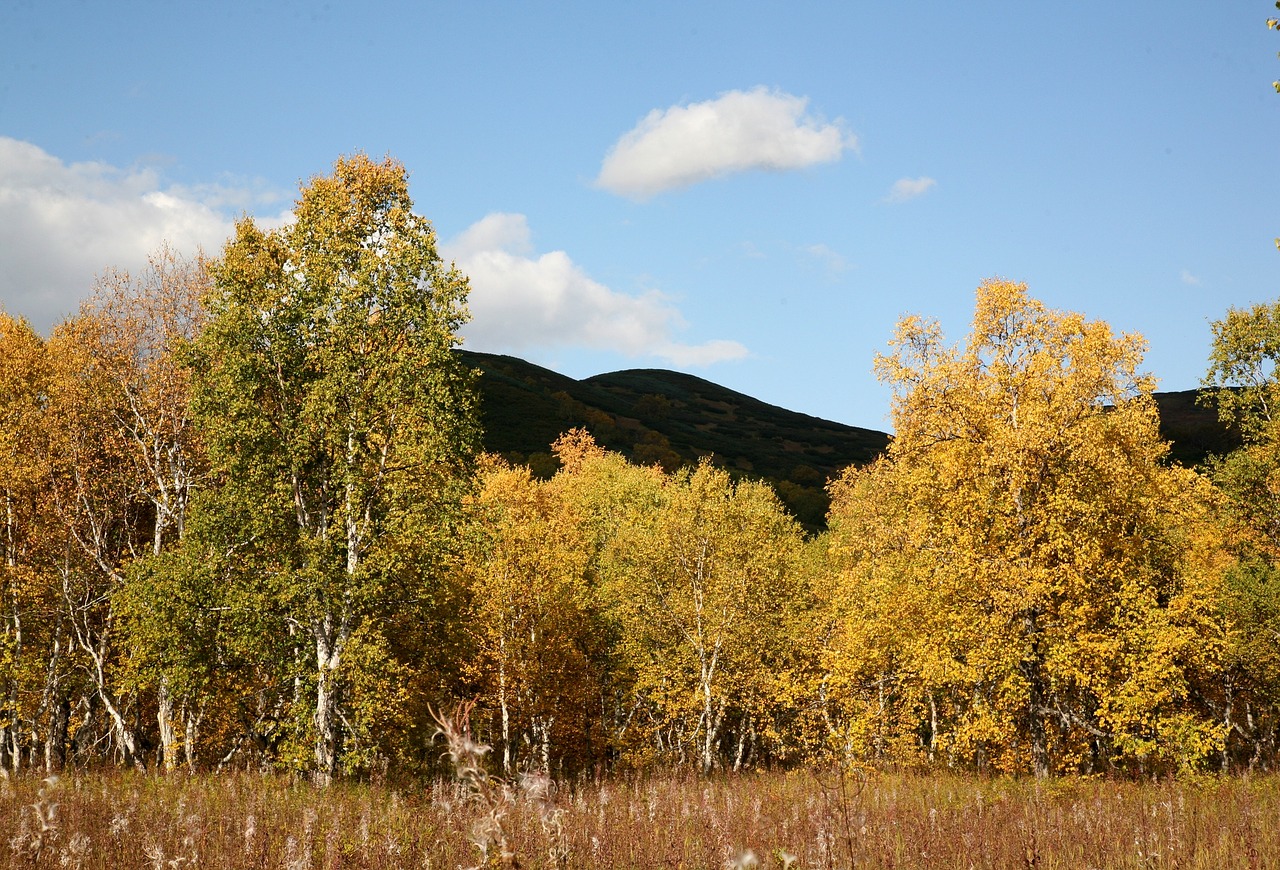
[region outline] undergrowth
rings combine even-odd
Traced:
[[[1259,868],[1280,866],[1280,778],[1270,777],[1148,782],[1083,779],[1051,781],[984,779],[949,774],[765,772],[703,778],[675,773],[561,783],[535,777],[506,781],[475,769],[482,785],[459,778],[401,787],[345,782],[322,788],[282,777],[251,774],[152,776],[131,772],[69,773],[58,779],[17,778],[0,780],[0,866],[28,868],[458,868],[462,867],[671,868]]]

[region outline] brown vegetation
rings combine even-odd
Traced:
[[[838,775],[799,770],[702,778],[682,775],[624,778],[564,785],[553,797],[559,828],[548,827],[545,800],[517,789],[502,810],[510,854],[508,866],[595,868],[627,867],[958,868],[1269,868],[1280,864],[1280,780],[1270,777],[1139,783],[1088,779],[1037,783],[1031,780],[886,773],[847,778],[843,800]],[[209,868],[383,868],[475,866],[482,856],[473,839],[476,824],[490,810],[469,800],[465,784],[439,781],[402,788],[344,782],[322,790],[290,778],[248,774],[158,777],[117,772],[66,776],[59,780],[18,779],[0,784],[0,866],[40,868],[198,867]]]

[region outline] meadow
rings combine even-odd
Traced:
[[[1280,779],[1274,776],[1148,781],[1089,779],[982,778],[962,775],[876,772],[852,775],[796,770],[702,777],[682,774],[624,776],[557,784],[527,780],[482,799],[463,782],[440,780],[403,785],[340,782],[323,789],[279,775],[239,774],[158,776],[131,772],[70,773],[56,779],[14,778],[0,782],[0,865],[17,868],[458,868],[462,867],[683,868],[1255,868],[1280,866]],[[476,841],[489,843],[488,864]]]

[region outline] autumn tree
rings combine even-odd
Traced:
[[[0,592],[3,596],[0,630],[0,767],[18,772],[25,758],[34,765],[38,751],[43,748],[47,767],[59,767],[61,743],[57,734],[65,720],[64,695],[60,685],[67,672],[63,654],[68,639],[62,634],[58,590],[48,558],[48,547],[54,534],[45,489],[47,470],[41,444],[43,428],[42,396],[47,392],[47,374],[44,342],[25,321],[0,312],[0,551]],[[44,747],[35,743],[43,735]]]
[[[580,767],[603,756],[604,743],[600,720],[602,687],[607,679],[606,639],[601,632],[598,598],[585,524],[562,489],[563,476],[549,481],[536,480],[529,469],[489,458],[480,470],[476,495],[470,504],[462,569],[470,602],[464,622],[475,646],[470,672],[496,718],[495,751],[505,773],[519,765]]]
[[[1222,422],[1242,433],[1243,446],[1225,456],[1215,457],[1208,464],[1209,474],[1226,497],[1224,510],[1236,563],[1227,574],[1223,613],[1229,639],[1228,660],[1221,700],[1223,720],[1230,725],[1229,741],[1251,766],[1275,754],[1280,727],[1280,592],[1280,383],[1276,366],[1280,358],[1280,302],[1258,303],[1246,309],[1229,309],[1223,318],[1212,323],[1213,340],[1209,368],[1203,381],[1202,400],[1216,407]]]
[[[451,490],[476,439],[469,375],[451,353],[465,315],[466,278],[440,260],[431,224],[412,211],[404,168],[390,159],[379,162],[358,155],[338,160],[332,175],[311,179],[296,203],[294,224],[267,232],[248,219],[241,221],[213,270],[216,285],[206,300],[210,321],[196,343],[195,411],[204,433],[218,487],[219,540],[192,541],[198,552],[237,554],[268,569],[238,578],[246,594],[264,598],[277,619],[277,633],[291,638],[295,722],[310,742],[310,765],[322,781],[334,775],[343,759],[374,738],[360,712],[373,713],[387,706],[359,694],[377,669],[393,668],[379,616],[393,605],[388,592],[409,573],[425,583],[432,573],[430,544],[439,544],[456,494]],[[406,547],[418,547],[417,561],[401,559]]]
[[[118,422],[128,412],[113,371],[113,360],[106,350],[108,323],[87,304],[77,315],[55,326],[46,346],[48,376],[41,441],[47,471],[45,491],[58,531],[50,556],[61,598],[61,617],[80,672],[87,681],[85,718],[91,721],[103,714],[112,752],[128,764],[145,765],[130,691],[113,678],[120,648],[113,597],[123,584],[128,564],[151,551],[153,517],[143,482],[137,476],[129,436]]]
[[[80,319],[92,326],[81,334],[109,395],[114,437],[118,439],[141,507],[137,518],[139,546],[149,537],[149,544],[131,557],[157,556],[183,538],[190,501],[204,470],[203,448],[190,415],[190,372],[184,350],[197,334],[204,318],[201,302],[210,280],[203,256],[188,259],[164,246],[150,257],[147,268],[133,274],[120,270],[108,270],[97,282]],[[195,714],[188,708],[177,714],[167,675],[159,673],[154,682],[162,762],[167,769],[174,769],[180,749],[174,723],[185,718],[184,732],[193,732]],[[133,636],[129,645],[133,665],[158,649]],[[172,655],[186,646],[180,638],[166,650]],[[122,584],[128,582],[129,566],[124,566]],[[140,613],[155,615],[150,607]]]
[[[705,771],[786,757],[793,748],[805,670],[812,657],[807,572],[798,570],[804,534],[767,484],[736,480],[709,463],[669,473],[657,465],[641,466],[600,447],[585,430],[572,430],[552,445],[561,468],[548,482],[534,483],[526,469],[497,468],[486,479],[486,497],[504,505],[505,532],[488,546],[491,598],[502,598],[484,606],[498,613],[526,615],[536,597],[558,587],[560,616],[543,624],[577,640],[573,657],[555,652],[552,661],[584,661],[595,671],[581,684],[594,692],[600,732],[610,752],[635,765],[656,762],[686,764]],[[575,712],[563,689],[543,688],[542,697],[562,697],[556,717]],[[548,650],[566,648],[564,639],[548,642]]]
[[[801,530],[766,483],[732,481],[725,471],[706,463],[664,476],[652,502],[632,510],[610,546],[607,590],[610,612],[618,624],[621,655],[631,678],[630,688],[638,713],[647,718],[646,730],[660,756],[693,763],[706,773],[726,762],[736,768],[771,729],[790,642],[784,616],[804,598],[794,586],[796,559],[802,539]]]
[[[20,619],[16,609],[10,611],[22,653],[13,673],[41,670],[40,701],[29,731],[43,736],[46,768],[60,766],[73,724],[80,745],[100,744],[95,719],[108,723],[107,742],[128,760],[142,763],[130,688],[119,677],[121,647],[115,599],[134,560],[172,545],[180,535],[199,455],[189,421],[185,368],[175,357],[177,344],[192,337],[198,318],[198,298],[205,277],[202,265],[162,249],[137,277],[111,270],[99,279],[79,312],[56,327],[48,342],[41,342],[27,329],[6,329],[7,446],[8,562],[23,582],[10,587],[36,596],[40,606]]]
[[[992,279],[979,288],[971,333],[962,347],[947,347],[936,323],[909,316],[900,321],[890,354],[876,358],[877,374],[893,387],[894,438],[885,457],[864,470],[849,469],[833,487],[832,554],[839,572],[826,684],[837,717],[830,738],[851,752],[939,760],[1037,773],[1130,764],[1160,767],[1197,764],[1221,746],[1222,730],[1196,702],[1196,675],[1212,672],[1217,649],[1212,622],[1218,566],[1205,483],[1191,471],[1165,465],[1149,377],[1140,371],[1143,340],[1074,314],[1054,311],[1027,296],[1025,286]]]

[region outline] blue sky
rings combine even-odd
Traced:
[[[1043,3],[712,2],[149,3],[8,0],[0,6],[0,305],[45,330],[76,306],[105,267],[137,268],[159,243],[217,253],[239,214],[280,222],[303,180],[326,172],[341,153],[390,154],[407,165],[417,209],[434,223],[444,252],[472,276],[474,321],[466,331],[469,348],[518,355],[576,377],[636,366],[682,369],[775,404],[851,424],[888,429],[888,392],[870,372],[901,314],[935,316],[953,341],[966,333],[976,286],[992,275],[1027,282],[1034,297],[1148,337],[1147,365],[1167,391],[1195,387],[1206,366],[1211,321],[1232,307],[1276,298],[1280,122],[1280,34],[1266,30],[1271,0]]]

